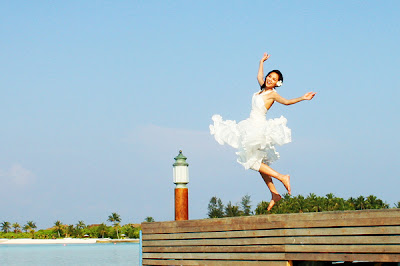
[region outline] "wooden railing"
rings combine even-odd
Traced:
[[[291,265],[296,261],[359,261],[382,262],[400,262],[400,209],[389,209],[385,210],[373,210],[309,213],[265,215],[228,218],[142,223],[143,265],[287,265]]]

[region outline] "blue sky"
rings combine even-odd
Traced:
[[[172,171],[173,159],[181,148],[188,158],[190,173],[189,194],[191,219],[206,218],[208,200],[215,195],[225,201],[239,202],[246,193],[251,196],[253,207],[262,200],[269,201],[270,195],[260,176],[255,171],[246,171],[238,164],[232,148],[218,145],[208,131],[212,115],[217,113],[228,119],[239,121],[248,117],[252,93],[258,90],[256,77],[259,60],[264,52],[272,54],[264,69],[281,69],[285,83],[278,91],[284,98],[298,97],[309,91],[316,91],[318,95],[310,102],[302,102],[292,106],[274,105],[267,116],[271,118],[285,116],[292,131],[293,142],[278,148],[282,158],[272,166],[281,172],[291,174],[293,195],[314,193],[321,196],[331,193],[344,198],[373,194],[392,205],[399,200],[399,104],[399,81],[400,5],[398,1],[253,1],[249,3],[239,1],[2,1],[0,21],[0,78],[1,132],[0,145],[1,221],[24,223],[29,220],[35,221],[40,229],[49,227],[57,220],[71,224],[83,219],[87,224],[105,222],[111,212],[120,213],[123,223],[140,223],[149,215],[159,221],[174,219]],[[279,191],[285,193],[284,187],[276,183]]]

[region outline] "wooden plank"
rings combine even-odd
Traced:
[[[362,253],[375,254],[373,253],[382,254],[387,253],[400,254],[400,245],[356,245],[353,244],[349,245],[286,245],[285,248],[286,254],[291,252],[296,253],[320,253],[318,252],[327,253]]]
[[[307,221],[318,220],[356,219],[381,218],[400,218],[400,209],[386,209],[384,210],[373,210],[351,211],[320,212],[301,213],[285,214],[263,215],[239,217],[222,218],[214,219],[206,219],[182,221],[172,221],[162,222],[142,223],[142,228],[146,229],[155,228],[196,227],[203,226],[235,223],[239,221],[239,223],[254,223],[252,222],[263,223],[295,220],[299,221],[303,220]]]
[[[381,262],[400,262],[400,254],[350,254],[336,253],[332,254],[316,253],[287,253],[285,256],[287,260],[310,261],[358,261]]]
[[[381,218],[355,219],[341,220],[343,219],[327,220],[299,221],[293,220],[284,222],[280,222],[258,223],[256,218],[253,223],[238,223],[216,224],[218,225],[211,224],[207,226],[205,225],[197,227],[192,227],[160,228],[142,228],[143,234],[168,233],[202,232],[232,231],[247,230],[274,229],[285,228],[287,229],[292,228],[315,228],[346,227],[369,226],[393,226],[400,225],[400,217],[395,218],[391,217],[389,218]]]
[[[210,245],[217,246],[250,245],[258,245],[301,244],[305,245],[308,244],[376,244],[400,244],[400,236],[323,236],[321,237],[277,237],[255,238],[218,239],[205,239],[183,240],[155,240],[153,241],[143,240],[142,245],[143,247],[152,246],[208,246]]]
[[[285,260],[285,253],[259,253],[255,254],[247,253],[143,253],[143,259],[186,259],[190,260],[194,259],[195,260],[199,259],[220,260]]]
[[[276,260],[290,260],[297,261],[295,260],[308,261],[359,261],[382,262],[400,262],[400,254],[350,254],[336,253],[332,254],[316,253],[261,253],[252,254],[250,253],[231,253],[233,254],[225,253],[143,253],[143,259],[180,259],[197,260],[201,259],[220,260],[257,260],[261,261]]]
[[[161,240],[172,239],[170,240],[195,239],[220,238],[229,238],[252,237],[284,236],[316,236],[361,235],[391,235],[400,234],[400,226],[373,226],[369,227],[326,228],[292,229],[272,229],[258,230],[214,232],[185,233],[165,234],[147,234],[143,235],[143,240]]]
[[[258,252],[262,252],[266,253],[273,252],[281,252],[281,253],[285,252],[285,245],[269,245],[265,246],[176,246],[170,247],[172,246],[162,247],[144,247],[142,252],[165,253],[196,253],[201,252],[218,253],[222,252],[229,253],[234,253],[241,252],[239,253]]]
[[[143,259],[143,265],[199,265],[220,266],[218,265],[225,266],[233,266],[231,265],[240,266],[248,266],[257,265],[264,266],[262,265],[269,266],[289,266],[293,265],[286,261],[233,261],[211,260],[161,260],[147,259]]]
[[[328,253],[368,253],[372,254],[376,253],[380,254],[389,253],[400,254],[400,245],[265,245],[261,246],[182,246],[150,247],[143,247],[143,252],[164,253],[197,253],[202,252],[217,253],[221,252],[230,253],[255,253],[259,252],[268,253],[274,252],[285,253],[321,253],[319,252]]]
[[[198,221],[207,223],[211,221],[221,221],[226,224],[226,221],[251,219],[255,217],[258,217],[263,219],[267,219],[271,221],[281,221],[293,219],[301,220],[324,219],[334,219],[338,218],[345,219],[353,218],[386,217],[398,217],[400,214],[400,209],[395,208],[393,209],[365,210],[347,211],[336,211],[314,212],[299,213],[279,214],[273,214],[261,215],[249,216],[231,217],[210,219],[208,218],[204,219],[181,221],[152,222],[142,222],[147,227],[155,226],[157,223],[161,223],[165,226],[169,226],[176,223],[183,224],[190,224],[200,222]]]

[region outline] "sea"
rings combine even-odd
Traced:
[[[124,243],[112,244],[114,243],[98,244],[56,244],[24,245],[0,245],[0,265],[3,266],[13,265],[24,266],[41,266],[54,265],[58,266],[67,265],[94,265],[98,266],[109,265],[131,265],[135,266],[139,265],[139,243]]]

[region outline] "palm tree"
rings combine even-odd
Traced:
[[[34,238],[35,232],[35,230],[37,227],[35,223],[36,222],[30,221],[28,221],[26,225],[27,229],[27,232],[29,229],[30,234],[31,232],[32,238]]]
[[[86,226],[84,222],[82,221],[78,221],[77,225],[76,223],[76,228],[79,229],[84,229]]]
[[[275,213],[279,214],[284,213],[293,213],[294,211],[295,200],[294,197],[287,193],[286,193],[282,195],[282,200],[280,201],[276,204],[278,208],[277,207],[274,211],[272,208],[271,213]]]
[[[351,197],[345,202],[346,210],[355,210],[356,208],[356,199],[352,197]]]
[[[61,221],[57,220],[54,224],[55,225],[53,230],[57,233],[58,233],[58,236],[60,239],[61,235],[62,231],[63,233],[64,226]]]
[[[371,195],[367,197],[365,202],[366,208],[367,209],[376,209],[377,205],[377,197],[372,195]]]
[[[326,207],[325,207],[327,211],[332,211],[334,208],[334,199],[335,197],[333,193],[330,193],[326,195]]]
[[[367,209],[385,209],[389,207],[389,205],[385,203],[380,199],[373,195],[371,195],[366,198],[366,205]]]
[[[356,210],[361,210],[365,209],[365,198],[363,196],[359,196],[356,200],[355,204]]]
[[[300,213],[309,212],[310,210],[310,208],[308,200],[302,195],[299,195],[293,198],[296,200],[296,211]]]
[[[22,229],[23,230],[26,232],[28,232],[28,231],[30,228],[27,224],[23,226]]]
[[[335,210],[345,210],[345,203],[346,203],[344,199],[343,198],[335,197],[334,204],[335,202],[334,209]]]
[[[14,232],[17,233],[21,231],[21,226],[16,222],[12,224],[13,229],[14,227]]]
[[[74,225],[64,225],[65,233],[65,237],[71,237],[69,236],[73,235],[74,231]]]
[[[312,193],[310,193],[307,197],[306,199],[307,203],[307,207],[310,212],[317,212],[321,211],[321,201],[320,197],[317,197],[316,194]]]
[[[5,221],[2,223],[1,222],[2,231],[6,233],[7,233],[9,232],[11,228],[11,224],[9,222]]]
[[[76,227],[76,235],[77,237],[81,237],[82,235],[82,231],[86,226],[84,222],[82,221],[78,221],[78,224],[77,222],[75,229]]]
[[[28,221],[27,224],[30,228],[30,229],[34,229],[33,230],[37,228],[36,223],[32,221]]]
[[[104,238],[104,234],[107,233],[107,228],[106,224],[103,223],[98,226],[98,230],[99,234],[103,235],[102,236],[102,238]]]
[[[108,216],[108,220],[107,221],[111,222],[116,230],[117,234],[117,238],[119,239],[118,228],[119,224],[121,221],[120,215],[116,213],[112,213],[112,214]]]
[[[241,216],[241,213],[238,206],[234,205],[229,201],[226,207],[225,208],[225,217],[230,217]]]

